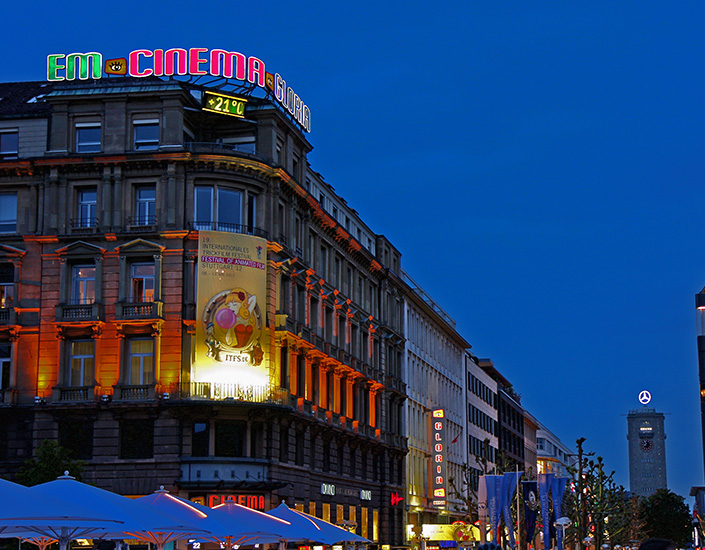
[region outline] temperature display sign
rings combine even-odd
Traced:
[[[240,118],[244,118],[245,112],[246,100],[238,97],[228,96],[208,91],[204,91],[203,96],[203,105],[202,109],[205,111],[234,116]]]

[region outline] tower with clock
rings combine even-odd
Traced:
[[[627,414],[630,487],[631,494],[648,497],[659,489],[667,488],[665,443],[666,437],[664,426],[664,414],[650,407],[651,396],[648,391],[642,391],[639,396],[639,400],[643,407],[632,411]]]

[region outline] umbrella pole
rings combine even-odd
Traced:
[[[68,550],[70,541],[70,538],[68,534],[68,530],[66,527],[62,527],[60,536],[58,541],[60,550]]]

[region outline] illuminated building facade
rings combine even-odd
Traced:
[[[404,543],[404,509],[395,498],[405,494],[405,469],[403,295],[408,289],[401,277],[401,255],[385,238],[373,232],[306,161],[311,147],[298,123],[270,98],[250,96],[247,87],[231,92],[204,88],[193,81],[127,77],[84,81],[0,83],[0,475],[11,477],[44,439],[55,440],[86,462],[84,480],[122,494],[144,495],[163,485],[178,494],[213,505],[229,494],[248,506],[270,509],[282,500],[324,519],[355,526],[356,532],[382,544]],[[233,100],[233,112],[217,112],[217,94]]]
[[[409,453],[406,458],[408,519],[408,535],[411,540],[423,524],[449,523],[449,517],[462,516],[463,504],[455,493],[455,489],[462,491],[462,465],[467,463],[466,432],[467,419],[465,375],[465,350],[471,346],[456,330],[455,321],[418,285],[405,273],[404,278],[410,288],[405,300],[406,370],[407,397],[406,406]],[[456,489],[450,484],[449,478],[455,479]]]
[[[571,476],[567,468],[576,460],[571,460],[572,452],[558,437],[539,421],[539,426],[536,433],[537,439],[537,461],[538,473],[553,473],[559,477],[567,477]]]
[[[667,489],[666,462],[666,454],[665,443],[666,437],[664,425],[665,415],[653,409],[645,406],[640,409],[630,411],[627,417],[630,491],[632,495],[648,497],[660,489]]]

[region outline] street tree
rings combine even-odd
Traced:
[[[68,450],[60,446],[55,441],[44,440],[37,449],[34,457],[29,459],[24,462],[15,478],[16,482],[26,486],[31,486],[55,480],[59,476],[63,475],[66,470],[80,482],[85,463],[79,460],[72,460]]]
[[[660,489],[647,498],[642,499],[640,510],[644,525],[645,534],[650,537],[664,538],[673,540],[679,548],[685,547],[692,542],[692,521],[688,506],[684,503],[684,498],[666,489]]]

